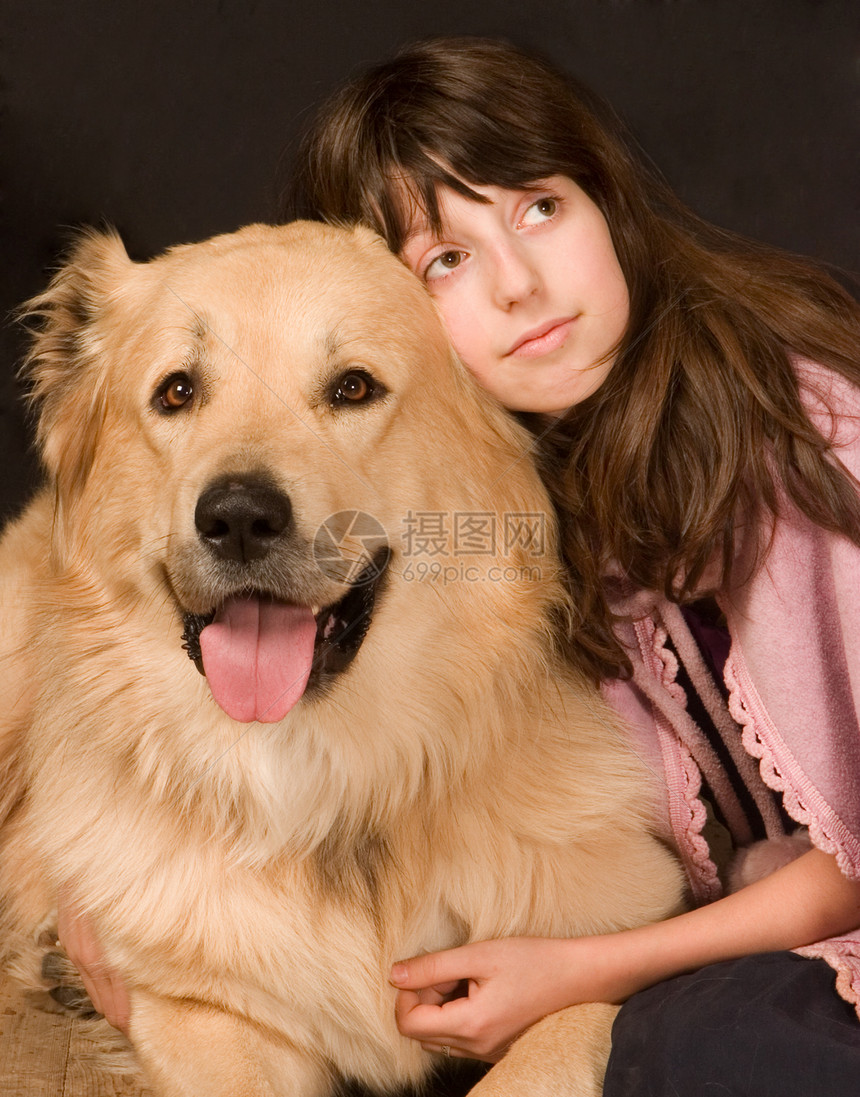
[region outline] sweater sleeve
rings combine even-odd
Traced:
[[[732,714],[743,727],[745,749],[760,761],[762,777],[770,787],[781,792],[789,815],[809,828],[815,845],[835,855],[844,874],[860,879],[860,548],[847,537],[824,531],[786,502],[774,525],[773,538],[762,566],[724,600],[733,645],[725,671]],[[834,454],[855,477],[860,477],[860,391],[830,372],[802,362],[798,367],[803,395],[811,418],[832,444]]]

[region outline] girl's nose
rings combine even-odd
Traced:
[[[498,249],[493,267],[493,282],[492,291],[495,305],[506,311],[516,304],[521,302],[536,292],[540,284],[540,278],[538,269],[527,249],[513,243]]]

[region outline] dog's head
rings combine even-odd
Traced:
[[[43,459],[58,500],[56,567],[96,573],[114,598],[125,598],[170,627],[206,675],[220,707],[237,720],[281,720],[301,696],[313,697],[349,667],[379,614],[387,614],[391,673],[396,673],[396,653],[428,630],[427,612],[445,602],[443,643],[476,645],[489,616],[507,622],[517,613],[534,628],[559,598],[548,509],[529,456],[530,440],[471,380],[453,355],[431,301],[419,283],[371,232],[300,223],[283,227],[254,226],[204,243],[179,247],[148,263],[133,263],[115,235],[88,235],[30,312],[42,318],[28,363]]]

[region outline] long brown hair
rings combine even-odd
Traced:
[[[632,145],[616,116],[589,91],[532,55],[496,40],[440,38],[422,42],[360,76],[332,97],[305,138],[286,204],[286,214],[369,224],[399,253],[410,226],[403,180],[436,231],[441,230],[437,189],[446,185],[477,201],[485,200],[467,185],[518,188],[557,174],[567,176],[579,185],[604,213],[630,294],[632,316],[609,377],[595,394],[570,410],[551,431],[539,433],[539,461],[559,512],[564,550],[577,613],[572,638],[574,660],[593,677],[615,676],[629,670],[629,661],[615,634],[604,578],[618,566],[637,587],[661,591],[677,602],[701,596],[707,568],[714,593],[730,580],[739,520],[755,523],[778,510],[781,489],[811,521],[860,543],[860,493],[803,407],[792,356],[810,358],[860,385],[860,310],[851,295],[814,264],[717,229],[689,211]]]

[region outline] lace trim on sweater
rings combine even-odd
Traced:
[[[732,716],[742,727],[742,741],[747,752],[759,762],[762,780],[771,789],[782,794],[785,809],[794,821],[809,828],[810,837],[817,848],[836,857],[838,865],[843,874],[852,879],[860,878],[860,853],[852,836],[828,807],[819,793],[799,767],[773,727],[737,649],[733,645],[725,669],[725,679],[729,692],[729,706]]]
[[[700,796],[701,786],[701,770],[689,746],[676,735],[673,724],[663,712],[660,702],[668,698],[681,709],[686,710],[686,694],[677,682],[678,664],[676,657],[666,645],[667,635],[665,629],[657,627],[646,617],[633,624],[645,665],[644,674],[633,676],[652,702],[659,743],[664,762],[669,798],[670,819],[678,850],[697,904],[713,901],[722,895],[722,887],[706,840],[702,834],[708,816]]]
[[[827,962],[836,974],[836,991],[842,999],[854,1006],[855,1011],[860,1021],[860,941],[853,937],[831,938],[822,943],[793,950],[797,954],[808,958],[821,959]]]

